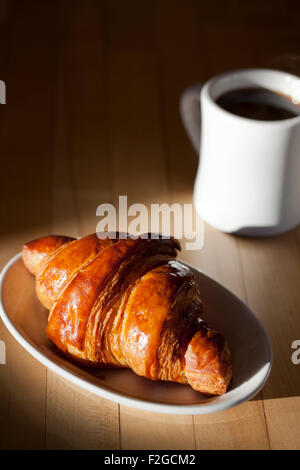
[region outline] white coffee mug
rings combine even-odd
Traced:
[[[197,152],[200,150],[200,160],[194,190],[194,204],[199,215],[211,225],[225,232],[241,234],[247,236],[267,236],[282,233],[300,224],[300,116],[278,121],[263,121],[238,116],[223,109],[216,102],[218,97],[228,91],[243,88],[260,87],[290,96],[294,102],[300,103],[300,79],[288,73],[265,69],[247,69],[222,74],[211,79],[204,85],[195,85],[187,89],[181,97],[181,116],[187,132]],[[200,134],[200,107],[201,109],[201,137]]]

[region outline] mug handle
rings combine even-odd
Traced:
[[[191,86],[185,90],[182,94],[180,98],[180,113],[183,124],[186,131],[197,154],[199,154],[200,148],[200,132],[201,124],[200,101],[200,93],[203,85],[199,83]]]

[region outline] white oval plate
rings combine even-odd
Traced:
[[[234,375],[232,383],[227,393],[218,397],[208,397],[192,390],[189,386],[168,382],[155,382],[138,376],[128,369],[86,369],[72,363],[56,350],[46,336],[47,312],[39,302],[35,294],[35,279],[24,267],[20,253],[8,262],[2,271],[0,278],[0,288],[1,294],[0,313],[3,321],[14,338],[35,358],[44,365],[67,380],[99,396],[128,406],[151,411],[176,414],[205,414],[227,409],[242,403],[257,394],[266,382],[272,366],[272,348],[268,335],[260,322],[244,303],[218,283],[191,266],[199,286],[205,309],[205,319],[226,337],[232,354]]]

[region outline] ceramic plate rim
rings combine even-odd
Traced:
[[[170,414],[187,415],[197,415],[213,413],[234,407],[252,398],[262,389],[268,378],[272,367],[273,359],[273,352],[271,342],[269,336],[261,322],[246,304],[245,304],[258,323],[264,334],[270,358],[269,363],[264,376],[259,384],[253,389],[227,402],[216,402],[209,404],[178,405],[163,403],[150,402],[146,400],[135,398],[131,398],[115,391],[110,391],[104,388],[100,385],[95,385],[78,376],[64,368],[45,356],[32,345],[16,328],[6,312],[2,300],[2,292],[3,282],[6,274],[10,268],[23,254],[20,252],[11,258],[3,268],[0,274],[0,315],[5,325],[11,334],[16,340],[26,351],[43,365],[63,378],[85,390],[101,397],[117,403],[138,409],[154,412]],[[183,264],[199,272],[228,292],[240,302],[245,303],[233,293],[213,278],[203,273],[200,269],[195,267],[188,263],[181,260]]]

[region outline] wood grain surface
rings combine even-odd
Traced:
[[[279,67],[300,74],[300,34],[296,2],[273,1],[271,17],[268,2],[167,0],[147,2],[135,0],[0,1],[0,79],[5,80],[7,88],[7,104],[0,107],[0,150],[1,154],[0,215],[1,219],[0,268],[21,249],[23,242],[50,233],[79,236],[96,231],[96,207],[103,202],[117,204],[119,195],[128,195],[128,203],[191,203],[194,179],[198,161],[181,125],[178,109],[180,93],[190,84],[204,81],[216,73],[229,69],[256,66]],[[231,410],[207,416],[173,416],[139,411],[98,398],[72,385],[43,367],[19,346],[0,321],[0,339],[6,343],[7,364],[0,366],[0,449],[300,449],[300,367],[291,363],[291,342],[300,338],[300,229],[271,239],[243,239],[224,234],[206,225],[204,247],[198,251],[183,251],[181,257],[225,285],[247,303],[267,328],[273,344],[275,361],[271,376],[263,391],[250,401]]]

